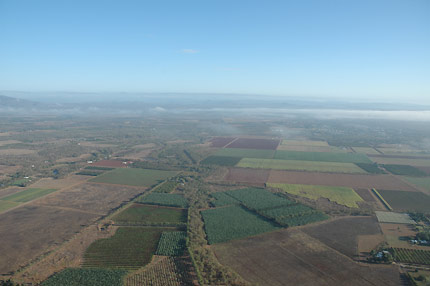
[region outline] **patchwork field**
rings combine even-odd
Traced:
[[[421,170],[412,166],[404,165],[394,165],[386,164],[382,166],[388,171],[393,174],[398,175],[402,175],[416,177],[423,177],[427,176],[427,174]]]
[[[363,201],[362,199],[353,189],[345,187],[318,186],[308,185],[281,184],[280,184],[268,183],[267,186],[280,189],[290,194],[305,197],[311,199],[316,200],[322,197],[327,199],[338,204],[346,206],[352,208],[358,208],[357,203]]]
[[[88,268],[106,268],[132,270],[137,269],[147,264],[151,261],[152,256],[155,252],[162,232],[167,230],[167,229],[160,228],[126,227],[120,227],[113,237],[98,240],[91,244],[85,253],[84,258],[83,267]]]
[[[355,163],[355,165],[356,165],[367,172],[371,174],[386,174],[388,173],[381,168],[375,163]]]
[[[395,248],[393,249],[394,253],[394,257],[395,261],[407,263],[418,264],[430,265],[430,251],[428,250],[419,250],[409,249]]]
[[[423,178],[409,177],[404,177],[404,179],[405,179],[409,182],[428,191],[429,195],[430,193],[430,177]]]
[[[352,258],[357,259],[359,256],[358,244],[359,236],[366,235],[378,235],[382,234],[379,224],[375,217],[344,217],[316,225],[317,226],[308,226],[302,229],[302,231],[332,248]]]
[[[245,138],[239,138],[224,147],[226,148],[238,148],[255,149],[259,149],[276,150],[276,149],[279,144],[279,140],[271,139],[265,139]]]
[[[388,175],[370,175],[348,174],[335,174],[311,172],[300,172],[286,171],[272,170],[269,176],[268,183],[278,183],[299,184],[314,185],[337,186],[341,186],[350,187],[354,189],[359,188],[369,189],[373,188],[380,189],[411,191],[417,191],[416,189],[396,177]]]
[[[420,192],[391,191],[387,190],[378,190],[378,191],[394,210],[407,212],[409,211],[413,212],[417,212],[430,213],[430,196],[424,194]]]
[[[262,218],[262,217],[239,206],[230,206],[228,207],[205,210],[201,212],[205,225],[205,229],[209,244],[213,244],[254,235],[279,229],[275,224]]]
[[[412,158],[396,158],[377,156],[370,156],[370,159],[374,162],[378,163],[379,164],[400,165],[408,165],[418,167],[430,167],[430,159]]]
[[[306,286],[321,285],[373,286],[378,285],[401,286],[399,272],[395,266],[373,266],[355,263],[345,256],[333,250],[322,243],[298,230],[286,229],[259,236],[211,246],[215,252],[218,259],[222,264],[232,268],[236,272],[254,285],[277,286],[284,286],[287,280],[290,285],[302,285]]]
[[[184,208],[188,207],[188,203],[187,201],[182,195],[178,194],[155,193],[154,193],[150,193],[142,198],[138,199],[138,202],[148,204],[166,206]]]
[[[243,157],[252,158],[264,158],[269,159],[273,158],[275,151],[273,150],[251,149],[229,148],[225,148],[218,150],[215,154],[215,156],[228,157],[234,157],[245,158]]]
[[[377,155],[382,154],[373,148],[369,147],[352,147],[352,148],[355,152],[360,153],[372,155]]]
[[[240,157],[236,157],[218,156],[209,156],[200,162],[200,164],[207,165],[229,166],[235,166],[241,159]]]
[[[236,167],[249,168],[264,169],[287,170],[297,170],[302,171],[321,172],[344,173],[357,173],[361,174],[366,173],[365,171],[354,164],[350,163],[323,162],[302,161],[290,160],[267,159],[246,158],[242,158]]]
[[[276,151],[274,159],[287,160],[310,161],[327,162],[350,163],[372,163],[367,156],[363,154],[353,153],[318,152],[309,152],[287,151]]]
[[[68,268],[56,274],[45,281],[40,285],[45,286],[77,286],[75,285],[84,286],[104,286],[108,285],[113,286],[121,286],[123,281],[123,277],[128,273],[124,270],[102,269],[88,269],[72,268]]]
[[[416,222],[410,218],[408,214],[402,213],[387,212],[379,211],[375,211],[377,218],[380,223],[388,223],[407,224],[416,224]]]
[[[148,187],[154,185],[159,182],[173,176],[177,174],[177,172],[173,171],[153,170],[149,169],[127,168],[120,168],[107,172],[94,178],[89,181],[93,182],[124,185],[137,186],[146,186]]]
[[[0,245],[0,252],[5,259],[0,259],[0,274],[16,271],[22,265],[53,248],[71,237],[85,225],[87,225],[95,221],[100,216],[80,211],[67,210],[60,208],[41,206],[37,206],[30,204],[15,209],[0,215],[0,235],[2,243]]]
[[[214,137],[216,138],[212,138],[209,142],[211,143],[211,147],[223,147],[227,145],[229,143],[235,139],[237,138],[233,137]]]
[[[29,188],[27,189],[11,195],[7,196],[1,198],[2,201],[11,201],[19,203],[28,202],[33,200],[39,198],[56,191],[56,189],[45,189],[33,188]]]
[[[39,200],[34,203],[44,206],[57,207],[80,210],[96,214],[105,215],[109,210],[119,206],[122,202],[127,201],[144,191],[145,190],[131,187],[116,185],[105,185],[86,183],[61,191],[57,192]]]
[[[244,168],[229,168],[229,170],[224,180],[241,183],[249,183],[262,184],[266,183],[269,177],[270,171],[271,170],[263,170]]]
[[[187,219],[187,213],[186,209],[168,208],[150,205],[132,204],[131,206],[122,211],[111,218],[115,223],[121,225],[134,225],[143,224],[170,223],[175,224],[182,223],[186,223]]]

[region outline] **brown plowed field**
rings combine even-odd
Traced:
[[[91,166],[106,167],[115,168],[123,168],[127,167],[128,164],[124,164],[123,161],[115,160],[100,160],[102,161],[95,162],[91,164],[88,165]]]
[[[231,268],[254,285],[274,286],[297,285],[311,286],[318,285],[337,285],[350,286],[401,285],[399,272],[396,266],[383,266],[359,264],[325,245],[317,240],[296,229],[287,229],[241,240],[232,241],[228,243],[211,246],[220,262]]]
[[[235,139],[234,137],[214,137],[216,138],[212,138],[209,142],[211,142],[211,147],[223,147],[227,145],[229,143]]]
[[[363,235],[368,235],[383,234],[375,217],[346,217],[313,226],[303,228],[302,231],[327,245],[332,248],[352,258],[357,259],[359,258],[358,247],[358,236]]]
[[[374,196],[372,195],[368,189],[355,189],[355,191],[364,201],[369,202],[375,202],[376,200]]]
[[[225,180],[234,182],[243,183],[252,183],[263,184],[267,182],[270,172],[270,170],[251,169],[247,168],[230,168],[226,176],[225,175]]]
[[[279,144],[280,140],[268,139],[243,138],[238,138],[238,139],[226,146],[226,148],[236,148],[257,149],[261,149],[276,150]]]
[[[29,204],[15,209],[0,215],[0,235],[1,239],[0,248],[0,274],[4,274],[12,271],[16,271],[19,267],[25,265],[40,255],[45,253],[71,237],[82,228],[82,225],[86,225],[95,221],[99,216],[85,212],[66,210],[58,208],[39,206]]]
[[[371,188],[392,190],[417,191],[417,190],[394,176],[388,175],[372,175],[350,174],[336,174],[328,173],[306,172],[271,170],[269,177],[268,182],[273,183],[305,184],[312,185],[341,186],[350,187],[356,189],[371,189]]]

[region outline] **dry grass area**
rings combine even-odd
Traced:
[[[291,171],[271,170],[268,182],[271,183],[305,184],[312,185],[341,186],[350,187],[356,189],[369,189],[374,188],[378,189],[412,191],[416,191],[418,190],[394,176],[388,175],[375,175],[353,174],[334,174],[330,173],[308,172]]]
[[[11,175],[15,173],[19,170],[20,166],[14,166],[0,165],[0,174],[7,175]]]
[[[83,154],[77,157],[67,157],[56,160],[56,163],[74,162],[84,161],[91,157],[91,154]]]
[[[36,152],[36,150],[24,149],[0,149],[0,156],[15,156],[28,155],[35,154]]]
[[[425,246],[413,245],[409,243],[410,237],[414,237],[418,233],[414,230],[414,226],[405,224],[384,223],[380,223],[381,228],[387,242],[391,247],[411,249],[419,249],[428,250],[428,247]]]
[[[36,204],[43,206],[51,206],[79,210],[101,215],[106,214],[109,210],[118,206],[123,202],[129,200],[139,194],[144,192],[145,188],[136,188],[117,185],[105,185],[86,183],[54,193],[37,201]]]
[[[99,239],[106,238],[113,236],[118,227],[110,227],[102,231],[100,231],[96,225],[91,225],[80,232],[60,247],[60,248],[39,260],[14,276],[13,279],[21,283],[38,283],[44,280],[56,272],[59,272],[64,269],[70,267],[79,267],[83,261],[83,255],[90,244]]]
[[[399,272],[396,266],[388,266],[366,265],[357,263],[297,229],[287,229],[268,234],[217,245],[211,247],[214,251],[219,261],[223,264],[230,267],[247,280],[255,285],[276,286],[285,286],[287,280],[289,285],[303,285],[307,286],[322,285],[346,285],[350,286],[401,285]]]
[[[358,243],[358,237],[361,235],[381,235],[382,233],[378,223],[375,217],[343,217],[313,226],[306,227],[302,229],[305,233],[322,242],[332,248],[352,258],[357,259],[359,258]]]
[[[77,184],[83,183],[89,179],[88,176],[72,175],[70,175],[66,177],[61,179],[45,178],[41,179],[28,187],[31,188],[35,188],[54,189],[61,189],[65,188],[70,187]]]
[[[24,190],[27,188],[15,187],[7,187],[9,188],[1,189],[0,190],[0,198],[3,197],[19,192]]]
[[[66,240],[71,238],[75,233],[81,230],[83,225],[88,225],[96,220],[99,216],[85,212],[43,206],[39,206],[32,204],[28,204],[0,215],[0,235],[1,239],[0,250],[1,255],[0,262],[0,274],[4,274],[15,271],[24,266],[37,257],[53,249]]]

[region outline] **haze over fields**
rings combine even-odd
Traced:
[[[101,1],[22,1],[0,0],[0,286],[147,286],[190,286],[229,285],[238,286],[331,285],[354,286],[428,286],[430,279],[430,27],[430,2],[401,0],[205,1]]]

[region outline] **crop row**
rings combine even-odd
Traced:
[[[170,193],[176,188],[177,184],[175,181],[166,181],[155,188],[153,192],[156,193]]]
[[[98,269],[90,269],[72,268],[68,268],[52,276],[41,284],[43,286],[73,286],[77,285],[84,286],[103,286],[107,285],[116,286],[121,286],[123,279],[127,272],[124,270]]]
[[[417,264],[423,264],[430,265],[430,251],[426,250],[407,249],[401,248],[393,248],[395,260],[401,262]]]
[[[174,231],[176,232],[163,232],[160,239],[156,253],[157,255],[170,256],[182,256],[184,252],[186,241],[186,232],[178,231]]]
[[[255,210],[260,210],[278,207],[288,205],[296,203],[295,202],[279,196],[272,193],[264,189],[252,188],[245,188],[247,189],[242,189],[224,192],[229,196],[239,201],[248,208]]]
[[[178,194],[155,193],[154,193],[151,193],[138,200],[138,202],[149,204],[165,206],[177,207],[186,208],[188,205],[187,201],[182,195]]]

